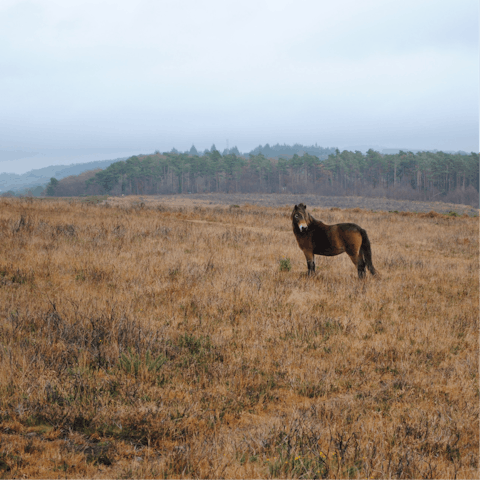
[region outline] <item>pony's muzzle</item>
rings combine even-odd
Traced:
[[[302,231],[307,229],[307,224],[305,223],[299,223],[298,226],[301,233]]]

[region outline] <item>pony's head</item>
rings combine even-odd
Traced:
[[[294,206],[291,216],[293,225],[298,227],[300,232],[307,230],[310,222],[310,215],[306,211],[306,205],[302,203]]]

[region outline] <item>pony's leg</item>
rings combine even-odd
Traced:
[[[312,275],[315,273],[315,269],[314,254],[310,252],[304,252],[307,262],[308,271],[308,275]]]
[[[359,279],[361,279],[365,278],[366,272],[366,264],[364,260],[362,255],[359,255],[359,257],[357,261],[357,270]]]
[[[356,253],[349,253],[347,252],[353,264],[356,266],[358,274],[359,279],[361,279],[365,278],[366,272],[366,265],[363,256],[360,252]]]

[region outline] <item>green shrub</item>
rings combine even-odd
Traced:
[[[152,373],[158,372],[163,365],[167,360],[162,354],[156,358],[154,358],[148,349],[143,359],[137,354],[132,352],[132,348],[128,348],[128,356],[124,352],[121,356],[119,362],[120,366],[126,373],[130,374],[134,374],[136,378],[142,368],[147,371]]]
[[[279,265],[280,271],[290,271],[292,267],[291,264],[291,262],[289,258],[284,258],[279,260]]]

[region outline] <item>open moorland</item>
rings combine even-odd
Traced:
[[[381,275],[359,280],[349,257],[317,258],[317,276],[306,277],[306,263],[291,231],[290,207],[245,204],[209,205],[177,204],[129,197],[104,201],[0,199],[0,478],[196,478],[478,478],[479,425],[478,344],[479,290],[478,216],[382,211],[370,207],[343,209],[308,204],[312,214],[327,223],[355,222],[367,230],[372,246],[374,264]]]
[[[460,215],[479,216],[479,208],[474,208],[469,205],[455,204],[443,202],[434,202],[403,200],[388,198],[383,198],[351,196],[323,196],[312,194],[269,194],[253,193],[247,194],[201,193],[199,194],[188,194],[111,197],[102,196],[94,197],[98,202],[103,200],[111,205],[143,203],[147,206],[154,207],[160,203],[168,205],[183,206],[224,206],[249,204],[270,207],[284,207],[288,204],[289,208],[295,204],[303,202],[311,207],[348,209],[357,208],[374,211],[425,213],[433,212],[454,215]]]

